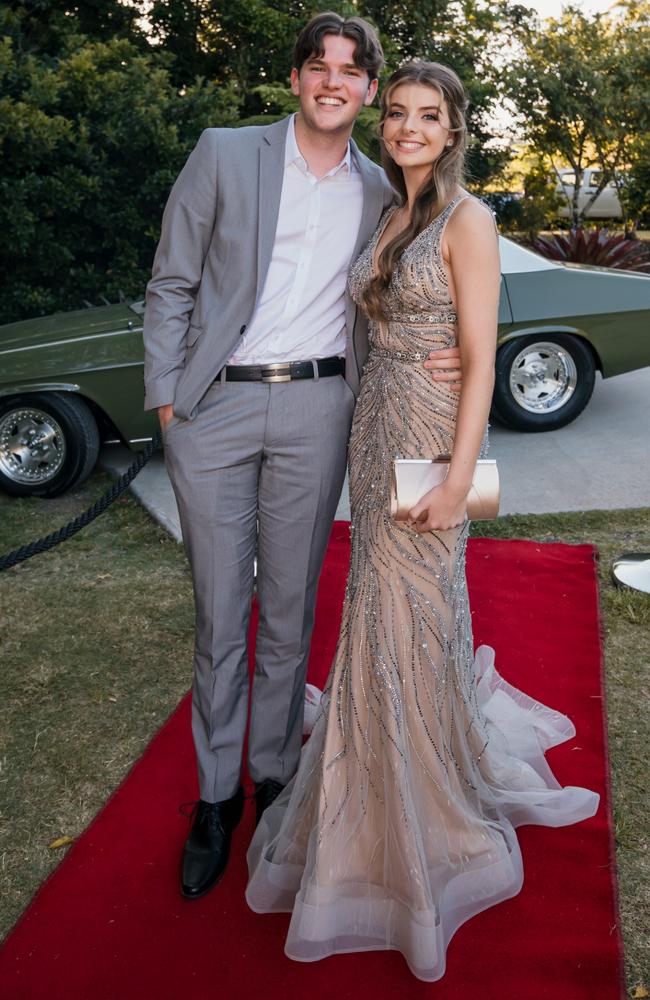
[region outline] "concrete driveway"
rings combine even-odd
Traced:
[[[499,464],[502,489],[501,513],[534,513],[650,506],[650,368],[605,380],[598,377],[593,397],[583,414],[574,422],[561,430],[540,434],[522,434],[497,426],[492,427],[490,454]],[[161,453],[157,453],[135,480],[132,488],[143,504],[176,538],[180,539],[177,509]],[[115,473],[123,472],[133,458],[128,449],[109,446],[103,449],[99,460],[104,468]],[[349,520],[350,514],[346,483],[336,517]]]
[[[536,434],[522,434],[497,426],[491,430],[490,456],[498,460],[502,485],[501,513],[544,513],[562,511],[650,506],[650,368],[605,380],[598,377],[591,401],[577,420],[558,431]]]

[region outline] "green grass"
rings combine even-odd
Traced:
[[[191,582],[181,547],[153,522],[129,495],[114,504],[106,514],[62,545],[0,575],[0,769],[0,863],[4,883],[0,906],[0,933],[8,929],[42,880],[61,858],[64,851],[50,851],[47,844],[62,835],[78,836],[104,802],[189,686],[193,640]],[[98,474],[74,494],[48,501],[0,499],[0,552],[7,551],[62,524],[91,503],[111,480]]]
[[[66,853],[47,846],[58,837],[80,835],[190,685],[193,636],[191,581],[182,549],[127,495],[82,533],[55,549],[0,575],[0,869],[4,886],[0,901],[0,934],[7,932],[40,883]],[[614,588],[610,578],[611,559],[623,550],[650,551],[650,512],[630,510],[505,518],[476,525],[473,533],[496,537],[596,543],[600,552],[599,570],[603,618],[617,853],[629,991],[642,983],[650,989],[647,928],[650,924],[650,888],[647,823],[650,807],[647,780],[647,716],[650,652],[650,597]],[[0,554],[53,529],[84,509],[103,491],[109,479],[97,473],[81,488],[55,501],[13,500],[0,494]]]

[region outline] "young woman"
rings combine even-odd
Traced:
[[[352,520],[352,554],[339,645],[323,698],[323,711],[303,752],[297,775],[263,815],[249,850],[248,903],[257,912],[293,911],[285,951],[291,958],[309,962],[337,952],[400,949],[416,977],[433,981],[444,974],[446,946],[457,927],[474,914],[519,892],[524,875],[515,827],[526,822],[560,827],[595,813],[599,796],[583,788],[559,786],[546,762],[544,751],[574,735],[571,720],[514,689],[494,670],[492,649],[474,651],[465,575],[466,505],[476,461],[484,449],[493,378],[499,286],[498,241],[490,212],[461,187],[466,137],[464,89],[454,72],[440,64],[414,62],[393,74],[382,99],[381,127],[385,170],[397,192],[397,204],[387,211],[369,245],[353,267],[349,280],[352,293],[371,318],[371,345],[353,421],[349,455]],[[431,458],[440,453],[453,453],[448,478],[413,507],[410,523],[398,523],[390,516],[389,493],[393,458]],[[459,343],[463,375],[460,396],[421,368],[430,349]]]

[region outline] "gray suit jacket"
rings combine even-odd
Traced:
[[[198,402],[232,353],[252,316],[266,278],[274,242],[283,180],[285,141],[289,118],[268,126],[204,130],[173,187],[164,212],[161,235],[147,289],[144,325],[146,410],[173,402],[175,413],[183,419],[193,419]],[[356,258],[373,233],[384,209],[394,196],[382,170],[360,152],[353,142],[352,150],[362,176],[364,199],[362,219],[352,259]],[[347,345],[346,378],[356,395],[368,348],[366,320],[348,296],[346,303]]]

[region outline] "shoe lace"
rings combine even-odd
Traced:
[[[211,829],[222,834],[225,832],[221,817],[215,809],[209,808],[209,803],[204,803],[200,800],[197,801],[181,803],[179,807],[179,813],[189,819],[190,826],[198,816],[198,823],[205,824]],[[200,811],[201,805],[205,807]]]

